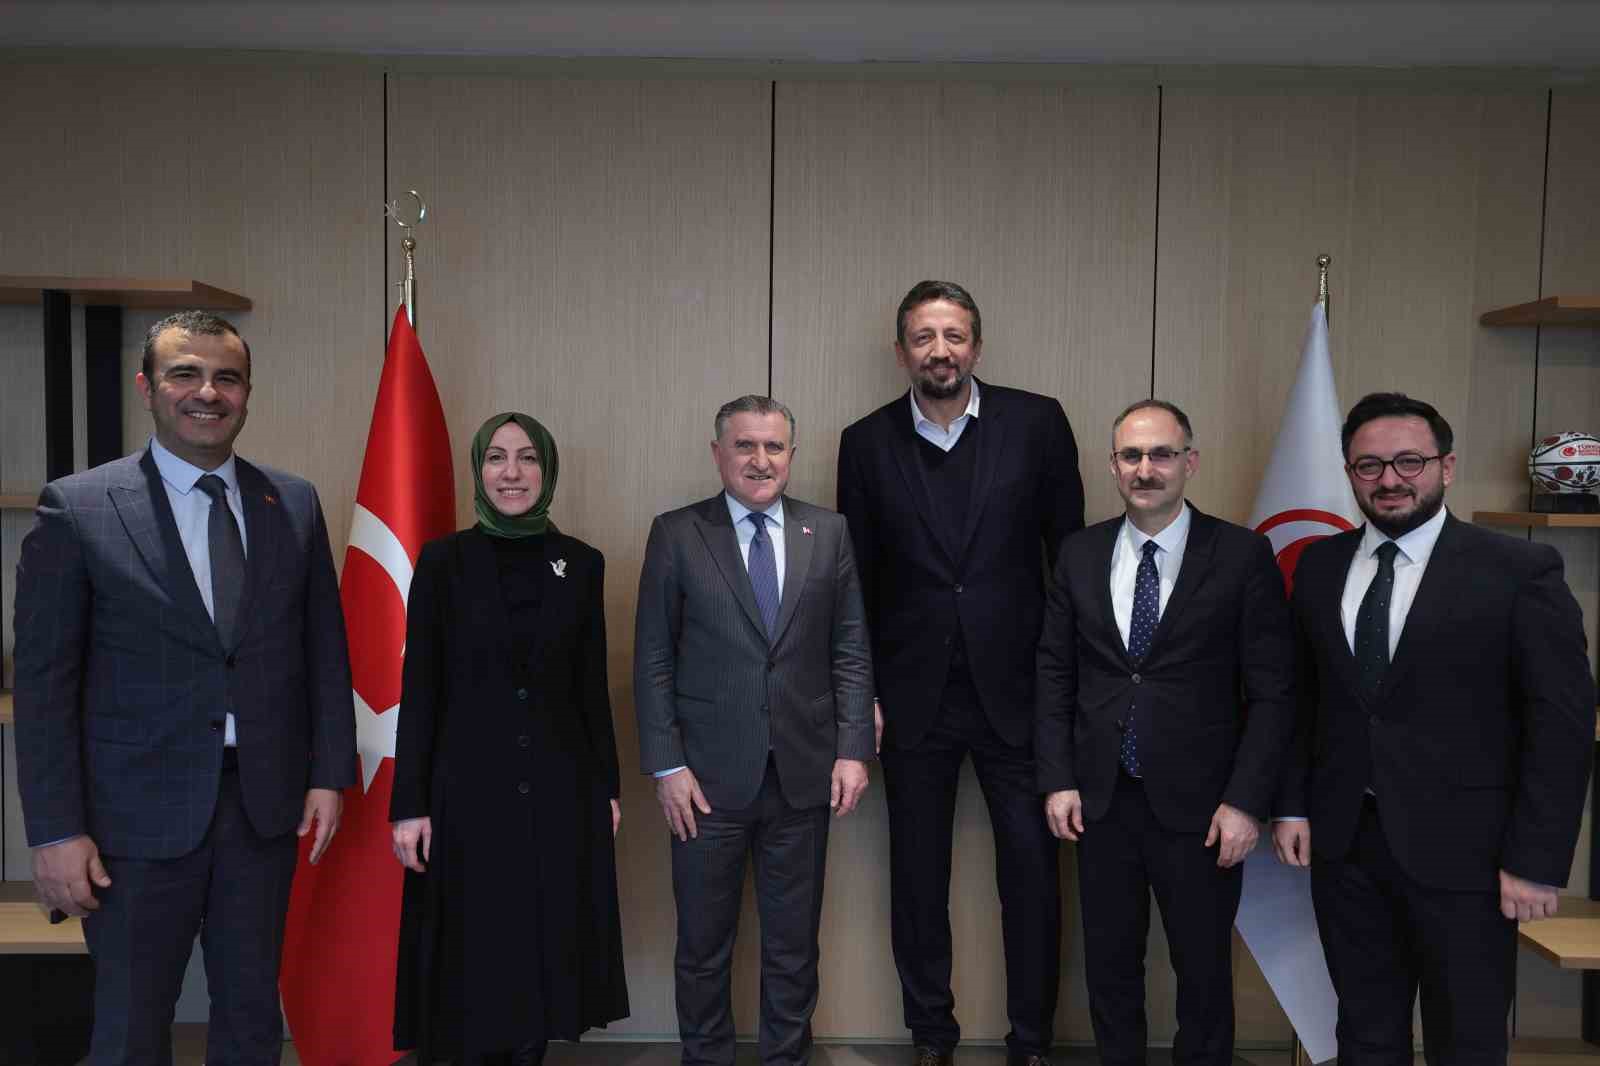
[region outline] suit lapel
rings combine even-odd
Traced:
[[[180,607],[193,615],[215,636],[215,627],[201,597],[180,538],[164,485],[149,448],[121,483],[109,487],[108,494],[125,530],[158,586]]]
[[[957,550],[947,540],[943,525],[934,512],[933,503],[921,462],[915,451],[921,446],[907,410],[899,408],[897,418],[895,406],[884,412],[889,418],[890,451],[906,485],[907,493],[933,542],[946,557],[948,563],[953,567]]]
[[[560,534],[550,533],[545,538],[545,556],[539,567],[539,579],[541,588],[534,641],[530,651],[529,669],[537,671],[544,660],[544,650],[552,630],[551,619],[578,617],[574,606],[576,581],[580,580],[563,564],[561,576],[557,576],[553,565],[559,562],[565,564],[566,560]]]
[[[748,572],[742,558],[724,495],[720,493],[698,505],[698,530],[729,588],[751,622],[765,640],[768,636],[751,585]]]
[[[1000,395],[993,389],[979,383],[982,415],[968,423],[966,432],[971,432],[974,422],[981,421],[982,427],[974,442],[979,446],[974,479],[967,512],[967,521],[954,557],[957,562],[963,561],[979,526],[984,508],[989,498],[1001,457],[1004,453],[1008,423],[1003,402],[996,402]]]
[[[1324,600],[1316,623],[1328,629],[1327,643],[1334,647],[1333,658],[1343,678],[1346,688],[1365,702],[1364,689],[1359,670],[1345,633],[1342,615],[1342,602],[1349,569],[1362,542],[1364,535],[1364,526],[1339,536],[1348,538],[1331,557],[1326,577],[1329,587],[1323,594]]]
[[[1217,530],[1214,520],[1191,507],[1191,523],[1183,559],[1174,589],[1165,608],[1160,615],[1145,659],[1152,657],[1164,638],[1177,623],[1173,620],[1179,617],[1186,603],[1211,572],[1211,561],[1215,546]]]
[[[784,499],[785,574],[776,631],[772,637],[772,644],[776,646],[794,618],[799,603],[802,599],[814,552],[815,536],[803,521],[801,512],[791,501]]]
[[[1445,628],[1445,616],[1455,591],[1471,579],[1461,572],[1461,561],[1459,520],[1447,515],[1407,615],[1393,659],[1380,688],[1380,694],[1391,693],[1413,667],[1419,655],[1418,646]]]
[[[1117,542],[1122,533],[1123,520],[1110,520],[1098,527],[1098,541],[1095,546],[1093,574],[1098,576],[1094,579],[1095,601],[1100,607],[1100,623],[1104,631],[1111,634],[1111,643],[1118,651],[1125,662],[1131,664],[1128,650],[1117,623],[1110,588],[1112,562]]]
[[[236,458],[235,463],[244,514],[244,533],[246,545],[246,575],[239,608],[239,624],[233,640],[235,649],[242,641],[243,635],[260,612],[252,609],[262,590],[266,576],[275,572],[278,550],[291,533],[287,527],[282,505],[271,483],[259,470],[243,460]]]

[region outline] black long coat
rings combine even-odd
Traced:
[[[609,802],[620,790],[607,676],[602,554],[580,541],[553,531],[546,535],[537,639],[525,662],[517,661],[493,547],[485,534],[470,528],[424,546],[411,583],[391,820],[431,816],[433,836],[427,872],[405,874],[396,992],[395,1047],[464,1061],[540,1039],[575,1039],[584,1030],[628,1015]]]

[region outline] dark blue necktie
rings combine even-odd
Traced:
[[[1142,550],[1142,558],[1137,569],[1129,634],[1128,652],[1135,664],[1139,664],[1148,653],[1155,628],[1159,619],[1160,603],[1159,575],[1155,562],[1155,554],[1159,546],[1152,540],[1145,543]],[[1134,701],[1130,701],[1128,716],[1119,753],[1121,765],[1129,775],[1137,778],[1141,776],[1137,734],[1133,718]]]
[[[1359,607],[1354,630],[1354,653],[1365,693],[1369,700],[1375,698],[1390,662],[1390,644],[1389,621],[1394,581],[1394,562],[1398,548],[1395,542],[1387,541],[1377,547],[1378,570],[1368,587]]]
[[[767,516],[759,512],[751,512],[746,517],[754,526],[755,531],[749,549],[747,566],[755,599],[770,640],[775,637],[780,597],[773,545],[766,531]]]

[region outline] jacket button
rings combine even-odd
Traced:
[[[209,723],[209,727],[212,732],[220,732],[223,728],[223,723],[214,721]]]
[[[520,735],[517,742],[520,748],[528,748],[531,744],[531,737],[527,735]]]
[[[761,713],[765,714],[769,713],[769,709],[767,705],[763,705],[760,709]]]
[[[520,794],[524,795],[528,795],[531,790],[530,782],[524,781],[518,784],[517,789]]]
[[[775,661],[769,660],[766,664],[766,669],[770,672],[775,669]]]
[[[957,594],[961,594],[964,590],[964,586],[960,583],[954,584],[953,591]]]
[[[1142,678],[1140,673],[1133,673],[1131,677],[1132,682],[1137,685],[1142,683]]]
[[[236,666],[236,657],[232,654],[228,654],[225,659],[225,666],[231,669]]]
[[[526,688],[518,688],[515,693],[516,697],[519,701],[526,701],[528,697],[528,692]]]

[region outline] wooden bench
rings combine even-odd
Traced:
[[[84,938],[81,920],[73,918],[53,926],[36,902],[31,882],[0,882],[0,999],[7,1003],[6,1022],[0,1029],[0,1063],[36,1063],[46,1066],[77,1063],[87,1055],[93,1019],[93,967]]]

